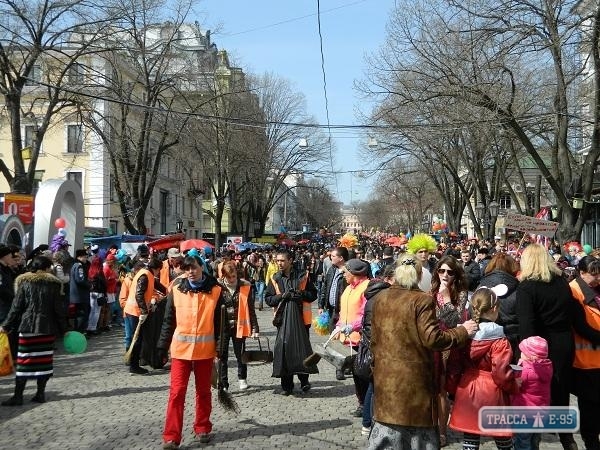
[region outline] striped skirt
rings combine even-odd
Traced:
[[[39,335],[28,333],[19,333],[18,350],[16,365],[16,377],[23,377],[32,378],[41,377],[48,377],[53,375],[53,360],[55,335]]]

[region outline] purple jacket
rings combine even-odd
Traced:
[[[541,359],[536,361],[523,360],[521,364],[523,368],[521,376],[522,382],[519,393],[511,396],[511,406],[550,406],[550,388],[553,371],[552,362],[548,359]]]

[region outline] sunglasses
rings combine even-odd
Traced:
[[[449,275],[447,276],[453,276],[455,275],[455,271],[451,269],[447,269],[439,268],[438,270],[437,268],[437,273],[442,275],[446,273]]]

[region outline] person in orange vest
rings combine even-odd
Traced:
[[[368,275],[370,268],[369,263],[357,258],[347,260],[342,272],[347,285],[339,300],[339,317],[336,327],[341,330],[339,337],[340,341],[346,345],[351,346],[357,350],[360,339],[360,331],[362,327],[362,321],[365,305],[367,301],[364,293],[369,283]],[[358,401],[358,406],[352,414],[355,417],[362,417],[364,401],[368,387],[369,381],[353,374],[353,378],[355,386],[355,391]]]
[[[167,255],[167,259],[163,261],[162,266],[160,272],[160,281],[162,285],[166,287],[170,285],[171,282],[181,274],[180,264],[183,259],[183,255],[181,253],[178,249],[173,247],[168,250]]]
[[[251,283],[239,277],[239,268],[234,261],[227,261],[222,268],[223,278],[218,281],[225,287],[224,292],[225,304],[227,308],[226,325],[220,349],[222,353],[219,360],[220,366],[219,372],[222,385],[225,389],[229,389],[228,372],[228,363],[229,341],[231,337],[237,362],[238,371],[239,389],[244,390],[248,388],[247,379],[247,364],[242,363],[242,354],[245,348],[245,341],[247,337],[259,337],[259,327],[254,306],[255,293]]]
[[[125,351],[129,348],[135,329],[131,329],[131,323],[126,320],[125,306],[130,292],[133,279],[136,273],[147,265],[142,261],[138,261],[133,266],[130,272],[123,274],[121,280],[121,288],[119,292],[119,302],[125,327],[124,330],[124,341]]]
[[[289,250],[279,250],[275,259],[280,271],[274,274],[267,287],[265,302],[270,306],[276,308],[273,321],[278,330],[274,348],[273,377],[281,378],[282,394],[287,396],[292,394],[294,386],[293,376],[295,373],[300,381],[301,391],[305,393],[310,390],[309,373],[319,373],[316,366],[305,367],[302,361],[312,354],[308,331],[312,322],[311,304],[316,300],[316,288],[309,279],[307,272],[300,272],[293,268],[293,256]]]
[[[157,346],[162,357],[166,359],[169,348],[171,357],[171,369],[170,388],[163,437],[164,442],[163,449],[167,450],[178,449],[182,439],[183,420],[185,399],[190,373],[194,372],[196,397],[193,431],[199,443],[208,443],[211,439],[212,424],[210,418],[212,408],[211,395],[211,377],[214,359],[219,357],[220,339],[221,306],[224,305],[224,290],[215,278],[203,272],[203,263],[199,256],[187,255],[181,265],[185,275],[176,279],[168,296],[161,334]]]
[[[156,300],[157,292],[166,293],[166,289],[161,285],[157,278],[163,263],[157,259],[153,258],[148,262],[147,267],[140,269],[134,276],[126,303],[124,309],[126,315],[125,319],[129,324],[130,330],[135,330],[140,322],[141,323],[137,340],[133,344],[129,365],[129,372],[132,374],[144,375],[148,373],[147,369],[140,367],[140,356],[145,328],[145,323],[151,310],[152,299]]]
[[[592,256],[585,256],[579,261],[578,266],[580,275],[570,282],[573,299],[573,324],[575,344],[575,356],[573,362],[573,377],[572,392],[578,399],[578,405],[580,413],[580,433],[587,450],[600,450],[600,424],[598,420],[600,413],[600,299],[597,290],[600,284],[600,261]]]

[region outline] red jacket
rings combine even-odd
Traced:
[[[449,426],[456,430],[474,434],[481,434],[478,424],[478,411],[483,406],[505,406],[510,405],[509,394],[518,392],[518,387],[511,367],[512,351],[509,341],[504,335],[501,326],[491,322],[480,323],[480,328],[473,340],[466,348],[461,357],[456,360],[457,365],[450,367],[454,364],[448,360],[448,378],[447,389],[449,393],[455,392],[455,401]],[[462,373],[456,389],[452,383],[457,373]],[[489,433],[490,436],[512,436],[512,433]]]

